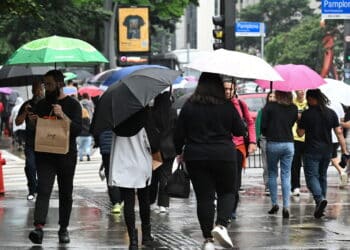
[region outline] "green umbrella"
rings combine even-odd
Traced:
[[[77,75],[75,73],[71,72],[65,72],[64,74],[63,72],[64,78],[65,83],[66,81],[71,80],[77,78]]]
[[[39,39],[29,42],[18,48],[5,64],[12,65],[22,64],[33,65],[45,65],[50,64],[67,66],[68,65],[94,64],[99,63],[107,63],[108,61],[103,55],[87,42],[77,39],[57,36],[48,37]]]

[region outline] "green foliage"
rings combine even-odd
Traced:
[[[325,31],[319,25],[320,16],[316,16],[305,19],[300,25],[293,28],[288,32],[283,32],[271,39],[271,40],[266,47],[266,59],[272,64],[286,64],[290,63],[297,64],[305,64],[319,71],[320,71],[323,58],[323,54],[322,39]]]

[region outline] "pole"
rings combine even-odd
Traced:
[[[264,36],[262,33],[261,38],[261,58],[264,59]]]
[[[235,0],[224,0],[224,4],[223,9],[225,22],[224,29],[224,45],[225,49],[230,50],[235,50],[235,23],[236,7]]]

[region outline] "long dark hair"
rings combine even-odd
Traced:
[[[202,73],[199,79],[197,87],[194,93],[190,98],[189,101],[193,103],[208,104],[222,104],[228,101],[226,100],[225,96],[225,92],[222,80],[219,74],[211,73],[203,72],[205,73]]]
[[[317,100],[318,105],[322,112],[322,114],[326,115],[326,111],[327,105],[331,104],[330,103],[329,99],[322,93],[320,89],[309,89],[311,90],[307,90],[306,95],[306,99],[311,98]]]

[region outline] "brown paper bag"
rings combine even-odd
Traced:
[[[156,151],[158,152],[152,154],[152,170],[155,170],[163,164],[162,156],[161,155],[160,151]]]
[[[69,149],[70,125],[70,121],[62,119],[48,119],[38,118],[36,126],[35,143],[35,151],[42,152],[58,154],[64,154],[68,153]]]

